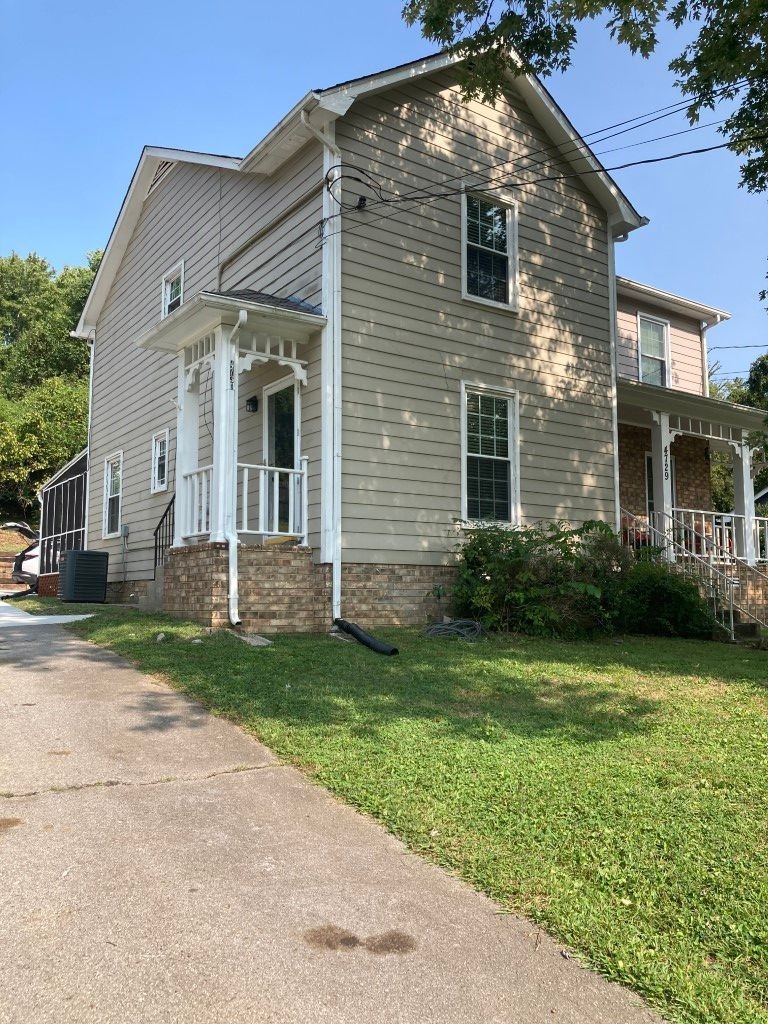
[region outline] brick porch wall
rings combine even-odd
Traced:
[[[712,498],[710,472],[710,462],[704,457],[708,442],[704,439],[681,435],[672,442],[671,453],[675,460],[676,495],[678,506],[685,508],[710,510]],[[651,433],[649,429],[619,423],[619,474],[621,506],[632,514],[646,516],[645,454],[651,450]]]
[[[331,624],[331,566],[314,564],[311,549],[281,545],[261,547],[245,544],[239,551],[239,611],[245,632],[277,633],[288,632],[310,633],[327,631]],[[445,613],[448,607],[455,568],[442,566],[348,564],[342,567],[342,612],[344,617],[371,629],[388,625],[423,625]],[[227,545],[208,543],[170,550],[164,573],[164,610],[173,615],[216,627],[228,626],[227,593]],[[445,590],[441,598],[435,593],[436,587]]]

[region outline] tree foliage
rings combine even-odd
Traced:
[[[24,258],[15,253],[0,259],[0,506],[7,512],[28,515],[34,510],[36,492],[47,477],[85,445],[87,429],[88,373],[88,349],[82,340],[70,338],[70,331],[76,325],[101,258],[101,252],[89,253],[86,267],[64,267],[58,275],[48,261],[33,253]]]
[[[727,138],[730,148],[742,157],[742,183],[749,191],[762,192],[768,188],[768,8],[765,0],[563,0],[405,0],[403,15],[408,24],[420,23],[423,36],[467,59],[460,68],[465,95],[479,96],[492,103],[500,94],[507,74],[533,73],[546,76],[569,67],[581,23],[603,17],[610,36],[645,58],[658,46],[660,26],[666,22],[677,28],[694,27],[698,33],[669,65],[683,96],[691,100],[686,112],[691,123],[698,122],[702,110],[713,109],[719,102],[734,101],[733,109],[719,130]]]
[[[710,380],[710,395],[723,400],[768,411],[768,355],[762,355],[753,360],[747,378],[736,378],[725,381]],[[734,507],[733,484],[731,455],[713,451],[711,461],[711,476],[714,511],[731,512]],[[750,437],[750,441],[756,452],[753,460],[757,470],[754,478],[755,490],[759,491],[768,485],[768,433],[762,432]],[[715,373],[719,368],[719,364],[712,364],[711,373]]]

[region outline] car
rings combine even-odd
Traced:
[[[37,586],[40,562],[40,545],[38,532],[24,522],[6,522],[0,526],[0,529],[14,530],[32,542],[15,556],[11,576],[15,582],[27,585],[31,590],[35,591]]]

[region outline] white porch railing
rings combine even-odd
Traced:
[[[238,502],[237,533],[267,537],[294,537],[303,545],[307,545],[308,499],[308,459],[302,456],[299,469],[290,469],[250,464],[238,463]]]
[[[184,539],[191,539],[209,535],[211,527],[211,484],[213,467],[209,465],[184,474],[182,478],[182,485],[185,489],[184,520],[181,525],[181,534]]]
[[[672,511],[671,526],[676,540],[690,553],[703,557],[727,562],[746,557],[745,540],[749,524],[746,516],[730,513],[720,513],[703,510],[675,508]],[[768,517],[754,517],[752,524],[755,554],[758,561],[768,561]],[[661,530],[663,525],[655,521],[654,526]]]

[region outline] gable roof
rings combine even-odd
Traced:
[[[244,158],[240,158],[157,147],[145,147],[135,171],[74,336],[86,338],[91,335],[141,212],[144,201],[160,165],[169,161],[191,163],[222,168],[243,173],[272,174],[314,136],[313,128],[323,130],[346,113],[357,99],[388,89],[404,81],[415,80],[460,63],[459,56],[442,52],[376,73],[308,92]],[[608,213],[610,226],[616,237],[649,223],[637,211],[582,138],[551,95],[536,77],[528,75],[514,76],[510,73],[509,78],[564,159],[578,173],[584,174],[584,183]]]

